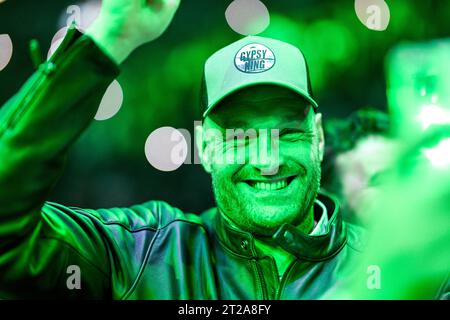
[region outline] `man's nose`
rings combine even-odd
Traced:
[[[250,157],[249,162],[256,168],[260,170],[262,175],[273,175],[277,174],[282,161],[281,154],[279,148],[279,142],[278,135],[261,135],[258,139],[257,149],[250,152]]]

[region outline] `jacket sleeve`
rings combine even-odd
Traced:
[[[67,150],[94,118],[102,97],[107,87],[119,73],[119,68],[95,44],[90,38],[71,28],[61,45],[51,59],[42,65],[13,98],[0,108],[0,299],[31,298],[101,298],[110,295],[110,269],[107,247],[94,222],[83,215],[77,215],[69,208],[45,202],[46,198],[61,174]]]
[[[436,300],[450,300],[450,272],[447,276],[446,280],[443,282],[439,291],[439,292],[436,297]]]

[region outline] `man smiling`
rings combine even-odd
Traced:
[[[299,213],[304,213],[310,208],[319,187],[321,147],[320,129],[316,129],[315,114],[299,95],[283,87],[255,86],[236,93],[221,104],[218,110],[205,119],[205,128],[216,127],[218,123],[229,128],[238,128],[242,126],[244,130],[253,129],[257,132],[265,133],[275,129],[280,133],[276,136],[264,137],[249,137],[247,141],[235,141],[239,145],[230,147],[251,149],[251,144],[257,144],[257,150],[272,149],[268,159],[257,159],[251,163],[250,159],[243,164],[235,163],[216,164],[214,160],[210,166],[208,157],[203,157],[203,163],[212,176],[213,188],[219,207],[229,217],[233,216],[235,221],[239,221],[243,229],[263,235],[271,235],[282,222],[293,222],[300,223],[306,216],[299,217]],[[235,137],[235,140],[243,139],[247,137]],[[275,142],[277,147],[271,148]],[[313,219],[305,219],[311,223]],[[258,139],[258,143],[252,141]]]
[[[274,255],[280,278],[288,265],[287,261],[294,257],[274,243],[272,237],[284,222],[293,225],[301,232],[307,234],[311,232],[314,226],[314,203],[319,187],[321,157],[323,152],[323,137],[320,114],[315,114],[309,102],[297,93],[282,86],[268,85],[258,85],[243,89],[226,98],[207,116],[202,130],[213,128],[242,128],[246,130],[253,129],[257,132],[268,132],[275,128],[279,132],[278,136],[263,139],[264,137],[248,137],[248,141],[237,141],[237,148],[251,148],[252,140],[259,139],[258,150],[270,149],[273,144],[277,144],[277,152],[272,152],[269,159],[258,158],[253,163],[248,158],[245,164],[233,163],[218,164],[209,159],[215,159],[215,155],[202,157],[203,163],[207,171],[211,173],[213,189],[219,211],[229,223],[256,236],[256,244],[268,254]],[[221,153],[223,149],[215,148],[214,152]],[[235,137],[236,141],[247,137]],[[269,41],[259,37],[258,41]],[[199,147],[199,150],[207,149],[207,144],[204,148]],[[249,38],[244,41],[254,41]],[[265,145],[259,141],[265,141]]]
[[[103,11],[96,23],[83,35],[72,28],[59,48],[12,100],[2,107],[0,115],[0,277],[0,298],[33,298],[186,299],[317,299],[329,294],[340,278],[351,274],[351,262],[360,250],[359,231],[341,220],[337,203],[330,196],[318,193],[324,143],[320,113],[312,95],[306,62],[300,50],[287,43],[262,37],[246,37],[216,52],[205,64],[202,94],[203,125],[196,128],[199,154],[205,169],[211,176],[217,206],[199,215],[184,213],[164,202],[152,201],[132,207],[90,210],[64,206],[44,200],[60,175],[66,151],[92,120],[103,93],[118,73],[118,66],[135,48],[158,37],[171,21],[178,5],[178,1],[159,1],[146,4],[139,0],[103,0]],[[208,136],[212,129],[222,132],[231,129],[254,130],[254,135],[211,140]],[[256,142],[258,156],[264,148],[277,150],[264,157],[251,157],[251,148]],[[240,155],[239,161],[216,161],[229,151]],[[71,277],[78,275],[81,285],[68,286]],[[263,134],[276,130],[277,135]],[[67,274],[76,269],[79,275]]]

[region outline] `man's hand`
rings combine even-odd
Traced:
[[[97,19],[87,31],[86,34],[93,38],[99,46],[119,64],[123,62],[131,52],[141,45],[151,41],[157,38],[166,30],[172,19],[179,5],[180,0],[103,0],[101,13]]]

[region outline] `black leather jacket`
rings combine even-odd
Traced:
[[[279,245],[296,257],[280,281],[273,257],[265,255],[255,248],[253,236],[234,228],[221,218],[214,208],[200,215],[187,214],[163,202],[154,201],[132,207],[93,210],[68,207],[44,201],[62,171],[66,150],[89,124],[107,86],[118,75],[118,69],[90,39],[71,29],[63,43],[51,60],[43,65],[23,87],[0,111],[0,254],[0,298],[102,298],[125,299],[314,299],[323,297],[341,278],[351,273],[351,262],[361,248],[358,228],[341,221],[337,203],[329,196],[322,194],[317,198],[327,209],[329,217],[326,234],[315,236],[302,234],[290,225],[283,225],[275,236]],[[70,269],[74,265],[79,267],[81,274],[81,289],[70,290],[67,285]]]

